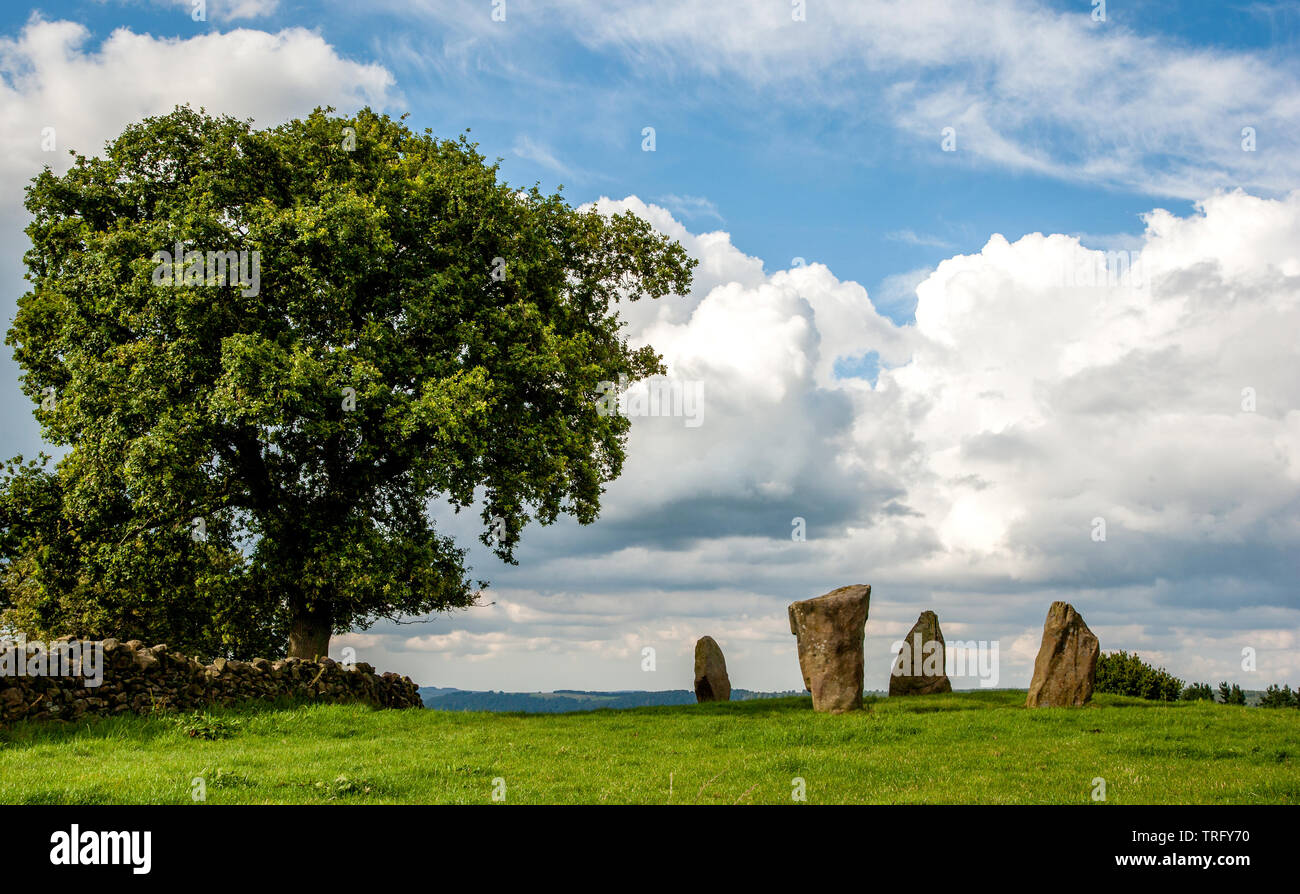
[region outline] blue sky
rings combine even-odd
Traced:
[[[876,586],[868,648],[882,653],[923,608],[937,608],[946,630],[1004,643],[1005,685],[1024,685],[1048,601],[1069,597],[1111,648],[1139,648],[1183,675],[1263,684],[1300,675],[1300,605],[1294,593],[1298,437],[1295,332],[1300,134],[1300,3],[1107,3],[1103,22],[1091,2],[806,2],[801,22],[787,0],[737,0],[733,3],[506,0],[504,21],[493,21],[493,0],[303,4],[272,0],[210,0],[199,23],[188,0],[98,1],[6,6],[0,14],[0,109],[6,116],[0,268],[7,322],[21,288],[20,184],[51,157],[36,150],[41,125],[57,125],[62,143],[91,153],[130,120],[186,101],[269,125],[328,103],[347,111],[367,102],[449,137],[467,128],[512,184],[563,185],[570,201],[638,209],[703,260],[693,294],[629,316],[629,332],[665,352],[672,373],[706,386],[709,420],[696,432],[662,419],[635,420],[628,474],[612,488],[600,523],[531,531],[518,569],[475,555],[498,588],[496,607],[339,640],[426,683],[487,689],[689,687],[688,647],[705,632],[718,638],[746,688],[790,689],[798,683],[783,605],[849,582]],[[1150,287],[1083,290],[1056,280],[1089,249],[1140,251]],[[3,453],[32,453],[39,443],[9,357],[2,366]],[[671,657],[651,680],[639,668],[647,643]],[[1094,517],[1107,517],[1113,534],[1099,550],[1086,534]],[[787,537],[795,515],[817,533],[798,548]],[[868,659],[868,685],[880,683],[888,658]],[[1242,669],[1242,648],[1257,650],[1263,670]],[[1243,418],[1240,392],[1256,390],[1259,407]],[[642,151],[645,127],[654,127],[655,151]]]
[[[560,35],[516,60],[447,60],[440,17],[410,12],[401,3],[280,3],[270,15],[230,20],[220,17],[216,0],[205,23],[192,22],[188,3],[142,3],[93,2],[49,3],[35,7],[48,19],[68,18],[86,24],[94,41],[123,26],[159,37],[187,38],[202,30],[222,31],[237,26],[310,28],[351,59],[379,62],[392,72],[411,123],[448,136],[468,127],[489,157],[501,156],[507,179],[552,188],[562,183],[574,202],[634,193],[648,200],[685,198],[675,206],[694,209],[689,224],[726,227],[737,246],[775,266],[798,256],[825,263],[844,276],[878,289],[884,278],[934,264],[955,252],[977,250],[992,231],[1014,238],[1029,232],[1076,232],[1096,235],[1139,234],[1154,196],[1130,189],[1097,187],[1028,173],[974,168],[939,150],[940,136],[902,134],[871,107],[872,88],[862,90],[866,101],[841,109],[800,102],[796,83],[774,91],[658,64],[644,64]],[[1298,39],[1300,16],[1289,3],[1270,15],[1248,3],[1221,13],[1202,3],[1111,3],[1106,25],[1203,47],[1270,49]],[[521,35],[547,28],[547,11],[540,5],[511,0],[499,29]],[[19,4],[6,7],[2,25],[9,34],[21,28],[31,11]],[[489,20],[491,0],[474,3],[429,3],[448,10],[461,6]],[[1092,9],[1087,2],[1058,2],[1048,7],[1087,19]],[[1162,207],[1186,213],[1190,199],[1156,193]],[[641,152],[641,129],[656,127],[657,152]]]

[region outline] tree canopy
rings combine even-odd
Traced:
[[[308,657],[326,652],[329,636],[376,621],[470,606],[484,581],[470,581],[465,547],[438,530],[430,504],[479,509],[483,541],[508,562],[527,522],[551,523],[562,513],[588,524],[597,517],[604,486],[622,470],[629,420],[599,411],[598,398],[611,380],[630,382],[665,371],[652,347],[630,347],[617,312],[619,302],[686,292],[695,262],[638,216],[574,209],[559,195],[510,187],[465,136],[443,141],[369,109],[347,118],[322,110],[271,129],[182,107],[128,127],[96,158],[77,156],[64,176],[45,170],[27,187],[29,283],[8,336],[46,441],[65,450],[59,461],[14,459],[0,484],[0,606],[5,624],[39,635],[120,636],[170,642],[202,654],[277,651]]]
[[[1138,654],[1120,650],[1101,654],[1097,663],[1095,681],[1095,691],[1130,696],[1152,700],[1176,701],[1183,695],[1184,681],[1175,677],[1163,668],[1157,668],[1143,661]]]

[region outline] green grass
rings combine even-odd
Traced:
[[[493,779],[505,779],[507,803],[792,803],[793,778],[806,780],[807,803],[1092,803],[1093,778],[1105,778],[1108,803],[1300,803],[1300,712],[1193,703],[1162,704],[1102,695],[1088,708],[1025,710],[1023,692],[998,691],[873,700],[868,711],[840,716],[815,714],[807,697],[568,714],[501,714],[373,710],[360,706],[312,706],[214,711],[210,715],[119,717],[75,725],[22,724],[0,732],[0,803],[191,803],[191,780],[203,775],[208,803],[492,803]]]

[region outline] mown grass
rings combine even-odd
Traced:
[[[204,777],[207,803],[493,803],[494,780],[505,780],[505,803],[608,803],[613,804],[792,803],[796,777],[805,780],[807,803],[1091,803],[1095,777],[1106,779],[1106,803],[1300,803],[1300,712],[1193,703],[1161,704],[1105,695],[1084,709],[1023,709],[1024,692],[1000,691],[872,700],[868,711],[836,717],[814,713],[807,698],[562,714],[502,714],[372,710],[361,706],[309,706],[213,711],[208,717],[119,717],[73,725],[22,724],[0,732],[0,803],[192,803],[193,778]]]

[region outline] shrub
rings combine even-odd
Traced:
[[[211,715],[204,712],[195,711],[187,715],[176,718],[177,725],[188,737],[206,740],[216,740],[232,737],[242,721],[235,719],[227,719]]]
[[[1297,698],[1300,692],[1294,693],[1290,690],[1289,685],[1284,685],[1279,688],[1275,683],[1267,688],[1259,703],[1259,707],[1295,707],[1297,703]]]
[[[1245,705],[1246,701],[1245,696],[1239,685],[1233,683],[1230,688],[1228,683],[1225,681],[1219,684],[1218,689],[1219,701],[1225,704]]]
[[[1097,665],[1095,691],[1100,692],[1131,696],[1152,700],[1177,701],[1183,691],[1183,681],[1170,674],[1162,668],[1157,669],[1143,662],[1137,654],[1118,651],[1101,654]]]

